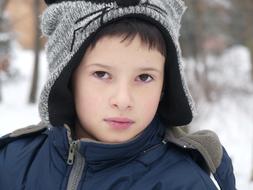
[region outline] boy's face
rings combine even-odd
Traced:
[[[157,49],[149,49],[147,45],[142,44],[139,36],[136,36],[132,42],[128,41],[121,42],[122,37],[104,37],[98,41],[95,47],[87,50],[80,65],[74,74],[73,82],[74,86],[74,95],[77,115],[79,121],[76,125],[76,134],[78,138],[90,138],[108,143],[121,143],[131,139],[137,135],[147,127],[154,117],[156,113],[160,99],[163,83],[165,57]]]

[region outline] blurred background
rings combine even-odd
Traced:
[[[181,40],[185,71],[187,80],[197,107],[198,114],[190,125],[190,130],[193,132],[197,130],[208,129],[214,130],[219,136],[221,141],[226,148],[232,159],[237,180],[237,189],[242,190],[253,189],[253,58],[253,0],[184,0],[188,8],[183,18],[183,23],[181,29]],[[19,128],[40,122],[37,106],[39,95],[47,76],[47,64],[44,49],[45,40],[41,36],[39,26],[41,13],[46,7],[43,0],[0,0],[0,136]]]

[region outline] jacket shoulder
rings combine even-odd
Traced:
[[[41,135],[47,131],[48,130],[48,126],[45,124],[41,122],[39,124],[35,125],[31,125],[24,128],[19,129],[14,131],[13,132],[8,134],[1,137],[0,138],[0,150],[5,147],[12,142],[15,141],[28,138],[34,138]]]
[[[37,156],[39,151],[48,146],[43,146],[48,143],[48,131],[46,126],[41,124],[31,126],[21,129],[15,131],[0,138],[0,187],[3,187],[3,189],[16,189],[18,184],[23,184],[23,180],[26,178],[26,173],[31,166],[33,162]]]
[[[221,143],[216,133],[210,130],[203,130],[192,133],[188,133],[186,132],[182,129],[178,127],[176,127],[166,131],[166,139],[171,142],[185,149],[190,149],[199,153],[203,158],[207,165],[209,170],[213,173],[215,173],[217,168],[218,168],[222,160],[223,152],[223,148]]]
[[[166,140],[171,142],[187,150],[191,154],[194,161],[198,163],[199,166],[207,171],[211,172],[214,176],[220,187],[225,190],[229,189],[230,190],[235,190],[235,175],[234,177],[232,162],[224,147],[222,145],[216,133],[210,130],[202,130],[192,133],[188,133],[179,127],[175,127],[166,131]]]

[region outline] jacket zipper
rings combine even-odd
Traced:
[[[83,156],[78,152],[79,146],[79,141],[72,141],[70,144],[69,152],[68,157],[67,164],[71,166],[72,166],[72,168],[69,177],[67,186],[67,190],[77,190],[79,183],[81,179],[85,164],[85,160]]]

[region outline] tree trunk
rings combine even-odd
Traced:
[[[251,80],[253,84],[253,39],[249,39],[251,40],[251,44],[248,46],[250,53],[250,58],[251,62],[250,65],[251,63],[251,68],[250,73],[251,77],[250,75],[251,79]]]
[[[2,101],[2,82],[1,73],[1,69],[0,71],[0,104]]]
[[[34,67],[33,71],[32,82],[29,99],[29,103],[35,103],[36,101],[37,91],[38,85],[39,69],[39,65],[40,47],[40,31],[39,24],[40,20],[39,19],[40,5],[40,1],[36,0],[34,0],[34,9],[35,27],[35,31],[34,48]]]
[[[251,48],[250,50],[251,54],[250,52],[251,58],[251,80],[253,84],[253,48]]]
[[[3,13],[9,1],[10,0],[0,0],[0,15],[2,16]]]

